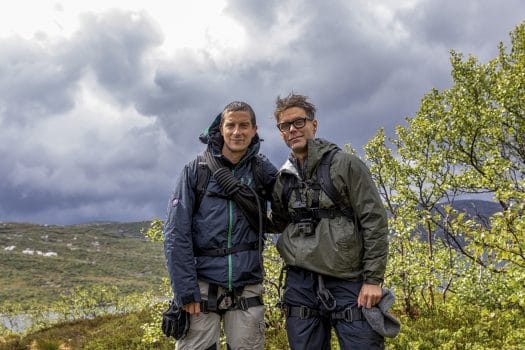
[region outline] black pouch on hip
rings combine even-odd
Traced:
[[[163,313],[162,318],[162,323],[161,328],[163,333],[168,337],[173,337],[177,340],[183,339],[187,335],[190,325],[190,316],[187,312],[180,308],[176,306],[174,300],[170,301],[168,309]]]

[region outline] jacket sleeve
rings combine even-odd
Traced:
[[[289,222],[288,215],[288,203],[282,203],[282,193],[284,189],[283,182],[283,176],[278,176],[273,188],[271,202],[271,210],[269,219],[271,224],[267,226],[270,233],[281,233],[285,229]]]
[[[278,172],[275,166],[265,157],[265,161],[263,162],[264,186],[266,194],[265,198],[267,201],[271,201],[272,193],[276,180],[277,176],[277,172]]]
[[[194,188],[196,187],[197,176],[196,167],[196,160],[185,166],[176,182],[176,186],[167,208],[167,217],[165,222],[163,231],[164,243],[164,251],[167,263],[167,267],[172,289],[175,297],[177,305],[181,306],[196,302],[200,302],[200,293],[198,283],[193,250],[192,227],[193,206],[195,198]]]
[[[362,264],[364,276],[364,282],[372,284],[382,284],[386,267],[388,252],[388,229],[387,214],[376,186],[373,181],[368,167],[357,157],[349,156],[350,164],[348,174],[347,184],[349,184],[349,193],[350,203],[359,222],[361,232],[363,241],[363,259]]]

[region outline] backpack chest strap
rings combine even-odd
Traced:
[[[335,208],[321,209],[316,209],[312,208],[299,210],[296,210],[292,213],[290,213],[290,217],[291,221],[295,223],[304,221],[306,219],[312,219],[317,220],[325,218],[332,219],[343,216],[344,218],[345,214],[339,209],[334,207]]]
[[[224,256],[232,254],[243,251],[252,250],[257,250],[259,247],[259,242],[258,241],[250,243],[242,243],[229,248],[202,249],[199,248],[198,247],[194,253],[195,256],[202,256],[217,257]]]

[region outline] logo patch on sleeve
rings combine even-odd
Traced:
[[[180,202],[180,199],[176,198],[175,197],[172,201],[172,207],[176,207]]]

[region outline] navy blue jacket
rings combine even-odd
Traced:
[[[173,195],[168,206],[167,218],[164,225],[164,248],[171,285],[178,305],[184,305],[201,301],[198,280],[203,280],[230,289],[262,282],[263,277],[260,265],[259,250],[245,250],[228,255],[215,257],[207,256],[195,256],[194,252],[199,249],[204,250],[233,247],[240,244],[258,242],[259,233],[253,230],[242,212],[233,200],[223,196],[224,192],[211,175],[206,193],[203,197],[200,206],[193,213],[193,208],[196,194],[198,161],[196,159],[185,165],[177,181]],[[219,129],[221,115],[219,114],[208,129],[200,136],[200,140],[208,146],[208,150],[230,168],[235,177],[255,189],[254,178],[252,173],[251,158],[257,156],[260,146],[260,140],[257,134],[253,139],[246,154],[236,165],[232,165],[222,154],[223,139]],[[262,156],[263,184],[269,199],[276,176],[277,170],[270,161]],[[219,194],[210,196],[209,192]]]

